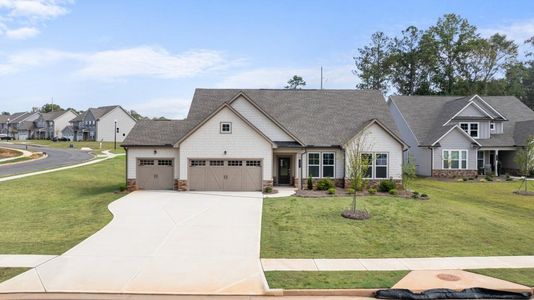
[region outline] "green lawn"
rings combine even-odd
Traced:
[[[526,268],[524,269],[485,269],[467,270],[467,271],[501,279],[513,282],[524,285],[530,287],[534,287],[534,268]]]
[[[340,289],[363,288],[390,288],[407,274],[409,271],[312,271],[300,271],[296,272],[288,271],[269,271],[271,272],[264,272],[270,288],[295,289]]]
[[[124,157],[118,157],[103,162],[83,167],[24,178],[0,183],[0,254],[59,254],[67,250],[98,230],[110,221],[112,216],[106,207],[110,202],[124,195],[115,193],[124,182]]]
[[[517,255],[534,255],[534,227],[531,222],[534,218],[534,197],[516,195],[512,193],[519,186],[519,182],[447,182],[428,179],[418,179],[412,189],[428,194],[432,198],[428,201],[376,196],[359,198],[358,207],[367,209],[373,217],[366,221],[356,221],[345,219],[340,216],[341,211],[350,206],[351,198],[265,198],[264,203],[262,227],[261,256],[265,258],[348,258],[403,257]],[[534,182],[530,182],[530,185],[534,191]]]
[[[50,140],[28,140],[22,143],[35,144],[42,145],[55,148],[69,148],[70,144],[74,144],[74,148],[79,149],[82,147],[87,147],[97,151],[109,150],[114,153],[125,153],[124,148],[120,147],[121,142],[117,142],[117,150],[114,149],[114,142],[108,142],[86,141],[77,141],[65,142],[57,141],[59,142],[54,142]],[[102,143],[102,147],[100,147],[100,143]]]
[[[27,268],[0,268],[0,282],[2,282],[28,270]]]

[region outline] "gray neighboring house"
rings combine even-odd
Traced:
[[[66,127],[63,134],[72,136],[74,141],[113,141],[122,142],[134,126],[136,121],[128,112],[118,105],[113,105],[111,106],[104,106],[96,108],[90,108],[76,117],[70,120],[70,127]]]
[[[25,117],[30,115],[30,113],[26,112],[18,112],[8,115],[0,115],[0,134],[8,136],[15,138],[17,130],[18,124],[19,122],[23,121]]]
[[[17,113],[13,114],[14,118],[9,120],[9,135],[18,140],[24,140],[31,139],[35,132],[36,128],[34,123],[39,117],[39,112],[33,112],[29,113],[25,112],[23,113]]]
[[[331,178],[340,187],[347,185],[347,164],[346,149],[350,148],[359,134],[365,135],[369,142],[364,152],[373,160],[366,178],[374,183],[390,178],[400,181],[402,173],[402,155],[407,146],[400,137],[383,96],[379,91],[335,90],[239,89],[196,89],[187,118],[183,120],[158,121],[148,120],[139,121],[122,144],[127,153],[126,166],[128,189],[173,189],[181,191],[192,190],[257,191],[273,185],[303,187],[310,176],[314,182],[322,178]]]
[[[517,149],[525,146],[527,138],[534,134],[534,113],[518,99],[512,96],[475,96],[391,96],[388,101],[389,108],[404,141],[410,145],[410,149],[405,153],[405,158],[410,154],[414,156],[418,174],[424,176],[449,177],[472,177],[482,174],[490,174],[499,175],[507,173],[512,174],[516,173],[518,168],[513,161]]]
[[[70,126],[70,120],[71,120],[79,115],[71,110],[62,110],[60,111],[56,111],[45,113],[40,113],[39,118],[35,122],[35,133],[33,138],[40,139],[45,139],[60,138],[64,137],[68,138],[72,141],[72,136],[64,136],[63,131],[67,126]]]

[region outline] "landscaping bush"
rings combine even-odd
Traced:
[[[124,192],[126,190],[126,186],[124,185],[120,185],[119,188],[120,192]]]
[[[493,181],[493,175],[486,175],[485,177],[486,181]]]
[[[374,195],[375,195],[377,191],[375,188],[371,188],[369,189],[368,190],[369,194]]]
[[[412,198],[414,198],[415,199],[420,197],[419,192],[415,191],[413,192],[412,193]]]
[[[424,193],[420,195],[422,196],[420,197],[424,198],[428,198],[428,195],[425,193]]]
[[[349,188],[346,190],[347,194],[350,194],[351,195],[355,193],[355,190],[353,188]]]
[[[335,195],[336,193],[336,189],[334,188],[329,188],[327,191],[327,193],[331,195]]]
[[[320,180],[317,183],[317,189],[320,190],[328,190],[335,187],[333,181],[328,178],[325,178]]]
[[[313,181],[311,176],[310,175],[307,179],[307,188],[308,190],[312,190],[313,188]]]
[[[398,193],[396,189],[391,189],[390,191],[389,189],[389,194],[392,195],[397,195]]]
[[[396,188],[396,186],[395,182],[391,179],[387,180],[385,180],[381,181],[378,187],[378,190],[381,192],[388,192],[391,190]]]
[[[272,187],[270,186],[268,186],[264,188],[264,193],[272,193]]]

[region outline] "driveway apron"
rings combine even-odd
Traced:
[[[204,193],[161,191],[138,191],[130,194],[112,203],[110,209],[114,215],[112,222],[95,234],[62,255],[12,279],[0,284],[0,292],[24,291],[24,286],[37,286],[36,280],[40,280],[44,292],[58,292],[154,293],[169,294],[236,294],[256,295],[264,293],[264,278],[259,259],[262,195],[258,192],[208,192]]]

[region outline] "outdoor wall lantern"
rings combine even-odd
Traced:
[[[226,149],[224,152],[224,155],[228,154],[227,153]]]
[[[154,150],[154,155],[158,154],[157,153],[157,150]]]

